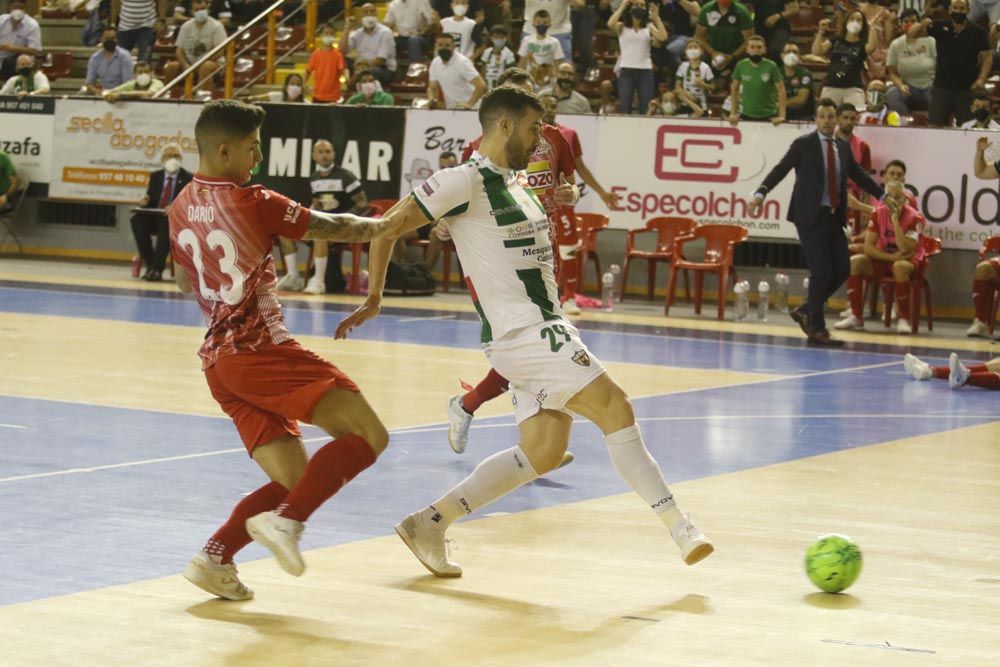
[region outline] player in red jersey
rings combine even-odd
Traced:
[[[911,354],[905,354],[904,359],[904,367],[916,380],[947,379],[952,389],[957,389],[963,386],[973,386],[993,390],[1000,390],[1000,358],[994,358],[984,363],[965,365],[961,362],[957,354],[953,352],[949,357],[949,364],[945,366],[932,366]]]
[[[260,107],[223,99],[204,106],[194,129],[200,152],[199,172],[169,208],[170,237],[180,290],[193,293],[209,327],[199,354],[211,394],[232,419],[248,451],[272,481],[239,501],[227,522],[208,541],[183,572],[186,579],[210,593],[231,600],[249,600],[254,593],[240,582],[232,558],[253,539],[272,550],[284,570],[298,577],[305,569],[297,544],[306,518],[348,481],[374,463],[389,441],[387,431],[353,382],[338,368],[299,345],[286,329],[276,293],[272,250],[277,237],[356,242],[366,241],[396,229],[391,221],[314,212],[263,186],[244,187],[261,158],[259,129],[265,114]],[[308,459],[296,421],[314,423],[334,438]]]

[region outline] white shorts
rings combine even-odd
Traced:
[[[606,372],[603,366],[580,339],[578,329],[561,319],[541,323],[510,332],[501,338],[485,345],[486,356],[495,370],[509,381],[516,422],[520,423],[536,414],[541,408],[566,412],[565,406],[573,397],[594,380]]]

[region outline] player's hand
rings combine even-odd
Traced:
[[[761,210],[763,203],[763,198],[759,195],[755,195],[749,204],[748,209],[751,214],[755,215]]]
[[[832,29],[832,23],[831,19],[822,19],[818,25],[818,30],[820,35],[830,32]]]
[[[450,241],[452,237],[451,236],[450,231],[447,225],[441,224],[440,222],[433,227],[433,232],[438,239],[445,242]]]
[[[621,196],[614,193],[605,191],[599,195],[606,207],[612,210],[616,210],[619,207]]]
[[[896,86],[898,91],[903,97],[909,97],[911,93],[909,86],[904,83],[900,86]]]
[[[771,121],[774,126],[779,126],[786,121],[784,116],[777,116],[773,118],[772,117]]]
[[[139,201],[139,206],[142,207],[146,207],[149,203],[149,199],[148,195],[143,195],[141,199]]]
[[[375,317],[380,313],[381,307],[381,303],[369,297],[366,301],[356,308],[350,315],[340,322],[335,332],[335,339],[346,339],[347,335],[356,327]]]
[[[578,188],[567,180],[565,174],[560,174],[560,185],[555,188],[553,192],[553,197],[556,203],[563,206],[572,206],[577,203],[579,196],[579,192]]]
[[[977,146],[977,151],[984,152],[990,145],[990,140],[986,137],[980,137],[977,141],[976,148]]]
[[[739,120],[739,115],[734,113],[731,113],[728,119],[730,124],[734,127],[738,126]]]

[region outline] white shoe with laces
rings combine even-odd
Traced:
[[[446,411],[448,416],[449,422],[448,440],[451,447],[455,453],[460,454],[466,450],[468,437],[468,432],[473,416],[464,410],[462,403],[462,395],[455,395],[448,399]]]
[[[254,592],[243,584],[239,579],[237,569],[233,563],[223,564],[215,563],[206,552],[200,551],[190,560],[183,573],[184,578],[208,593],[227,600],[238,601],[251,600],[254,596]]]
[[[581,310],[574,299],[567,299],[562,305],[562,309],[565,314],[571,316],[577,316],[581,315]]]
[[[970,374],[969,370],[961,363],[957,354],[953,352],[949,357],[949,388],[954,389],[964,386]]]
[[[317,295],[326,293],[326,286],[324,280],[319,275],[314,275],[306,284],[303,291],[309,294],[315,294]]]
[[[408,516],[401,522],[395,526],[395,531],[422,564],[435,576],[445,578],[456,578],[462,576],[462,568],[456,563],[451,560],[451,540],[445,537],[445,529],[427,528],[417,512]]]
[[[287,274],[279,279],[276,284],[276,291],[286,291],[295,292],[302,291],[305,285],[305,280],[299,275]]]
[[[905,370],[916,380],[921,381],[928,380],[933,377],[933,371],[930,365],[913,355],[908,353],[904,357],[903,361]]]
[[[912,335],[912,328],[910,323],[904,318],[899,318],[897,325],[897,334],[902,335]]]
[[[976,337],[989,338],[990,336],[989,327],[983,322],[975,318],[974,321],[966,331],[966,335],[969,337]]]
[[[301,576],[305,569],[305,564],[301,556],[298,546],[299,539],[304,529],[304,524],[298,521],[280,516],[276,511],[268,511],[256,515],[246,521],[246,530],[253,540],[268,548],[275,556],[280,566],[288,573],[294,576]]]
[[[864,324],[863,320],[851,313],[843,319],[834,324],[834,328],[840,330],[864,330]]]
[[[692,565],[704,559],[714,551],[714,547],[702,531],[693,524],[687,514],[671,528],[670,533],[680,549],[682,557],[686,564]]]

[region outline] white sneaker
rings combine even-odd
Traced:
[[[835,323],[834,328],[840,330],[864,330],[864,324],[863,320],[851,313],[844,318],[836,323]]]
[[[851,315],[852,311],[850,307],[848,307],[841,311],[838,316],[841,318],[845,318]]]
[[[916,380],[921,381],[933,378],[933,371],[930,365],[913,355],[908,353],[904,357],[903,361],[905,370]]]
[[[299,275],[286,274],[276,282],[276,291],[290,291],[295,292],[302,291],[305,284],[304,279]]]
[[[910,323],[904,318],[899,318],[897,326],[897,334],[904,335],[908,335],[912,334],[912,328]]]
[[[957,354],[953,352],[949,357],[949,385],[951,389],[957,389],[965,384],[970,374],[969,370],[961,363]]]
[[[326,294],[326,288],[324,280],[319,275],[315,275],[305,284],[304,292],[310,294]]]
[[[702,560],[711,554],[715,549],[703,532],[692,523],[689,516],[685,515],[670,531],[671,535],[681,551],[682,557],[686,564],[692,565]]]
[[[562,308],[563,312],[567,315],[573,316],[577,316],[581,315],[581,310],[575,301],[575,299],[568,299],[562,304]]]
[[[298,548],[298,544],[304,525],[300,522],[280,516],[274,510],[255,515],[246,521],[246,530],[253,540],[268,548],[275,556],[280,566],[288,573],[294,576],[301,576],[306,568]]]
[[[576,459],[572,453],[573,452],[566,451],[563,456],[562,460],[558,466],[557,465],[557,469],[562,468],[572,463]]]
[[[975,319],[966,332],[966,335],[970,337],[979,337],[988,338],[990,337],[989,328],[985,323],[977,319]]]
[[[448,415],[449,423],[448,440],[451,447],[455,453],[460,454],[466,450],[469,429],[473,416],[464,410],[461,401],[461,395],[455,395],[448,399],[446,411]]]
[[[210,594],[229,600],[238,601],[251,600],[255,593],[239,580],[237,570],[234,564],[216,564],[206,552],[200,550],[187,565],[183,573],[184,578]]]
[[[462,576],[462,568],[451,560],[450,548],[451,540],[446,539],[444,530],[431,529],[424,526],[417,513],[413,513],[395,526],[395,531],[418,559],[431,573],[438,577],[453,578]]]

